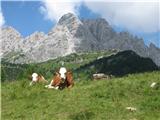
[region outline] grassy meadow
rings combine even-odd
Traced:
[[[2,97],[1,110],[2,120],[160,120],[160,85],[154,88],[150,88],[150,84],[153,82],[160,82],[160,71],[155,72],[149,72],[137,74],[130,74],[124,77],[114,78],[109,80],[105,80],[91,81],[92,80],[84,81],[83,79],[75,82],[75,86],[71,89],[58,90],[48,89],[44,88],[44,84],[38,84],[33,86],[29,86],[29,82],[27,79],[23,79],[16,81],[8,82],[10,81],[2,82],[1,85],[1,93]],[[126,110],[126,107],[130,107],[135,107],[137,111],[132,111]]]

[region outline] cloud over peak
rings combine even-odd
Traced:
[[[70,0],[67,1],[63,0],[44,0],[46,1],[42,1],[43,4],[44,5],[40,7],[40,12],[45,15],[45,19],[48,19],[52,21],[58,21],[60,17],[67,13],[79,14],[78,13],[78,6],[80,5],[79,3],[81,2],[74,2]]]
[[[118,0],[118,2],[113,0],[112,2],[109,0],[105,1],[103,0],[97,1],[99,0],[77,0],[76,2],[72,0],[53,0],[55,1],[50,0],[46,0],[41,2],[44,4],[40,7],[41,14],[42,12],[45,16],[45,19],[48,19],[52,21],[58,21],[59,18],[63,15],[67,13],[73,13],[77,15],[79,14],[78,8],[80,7],[81,3],[84,3],[91,11],[99,14],[104,18],[111,24],[114,26],[122,27],[130,31],[135,32],[133,31],[149,33],[152,32],[158,32],[160,29],[159,19],[158,16],[160,16],[159,7],[160,3],[156,0],[146,2],[143,0],[139,1],[127,0]]]
[[[159,7],[159,3],[157,2],[107,2],[100,2],[96,4],[93,2],[86,2],[87,7],[93,11],[98,13],[102,15],[102,17],[106,18],[110,23],[111,24],[117,26],[121,26],[125,28],[130,31],[136,31],[149,33],[147,32],[156,32],[159,30],[160,30],[159,20],[158,16],[160,16]]]
[[[0,28],[5,24],[5,20],[2,12],[0,8]]]

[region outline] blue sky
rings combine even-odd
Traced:
[[[43,31],[44,33],[48,33],[51,28],[56,24],[56,21],[52,21],[48,19],[44,19],[44,15],[40,13],[40,7],[42,4],[42,2],[38,1],[21,1],[23,2],[17,1],[12,2],[10,1],[3,1],[1,5],[4,18],[5,18],[5,25],[7,26],[11,26],[15,28],[17,30],[25,37],[31,34],[36,31]],[[86,7],[82,4],[80,8],[79,9],[80,13],[79,15],[80,19],[86,19],[84,18],[94,19],[99,17],[101,16],[92,12]]]
[[[7,2],[2,2],[2,10],[5,20],[5,25],[14,27],[17,30],[21,33],[24,37],[29,35],[36,31],[42,31],[46,33],[52,28],[54,24],[53,22],[49,20],[45,20],[43,16],[39,11],[39,8],[41,4],[40,2],[9,2],[5,1]]]
[[[3,26],[11,26],[18,30],[21,34],[25,37],[31,34],[36,31],[43,31],[44,33],[48,33],[50,29],[54,26],[60,17],[64,14],[68,12],[71,12],[83,19],[93,19],[101,17],[105,18],[114,29],[114,30],[119,31],[129,31],[131,34],[136,35],[143,38],[145,43],[148,44],[152,42],[153,43],[157,46],[160,47],[160,37],[159,20],[158,15],[159,17],[158,8],[160,8],[155,5],[158,3],[134,3],[134,4],[126,2],[127,3],[118,3],[94,2],[87,2],[82,1],[65,3],[52,2],[48,0],[44,1],[13,1],[15,2],[7,1],[2,1],[1,4],[1,10],[4,23]],[[126,11],[127,8],[127,13]],[[145,14],[148,13],[147,15]]]

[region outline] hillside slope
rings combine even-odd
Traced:
[[[123,51],[119,52],[114,50],[110,51],[104,51],[98,52],[84,53],[78,54],[74,53],[64,57],[60,57],[56,59],[45,62],[34,64],[15,64],[7,63],[2,61],[2,67],[1,65],[2,71],[2,81],[9,80],[14,80],[25,79],[29,77],[34,72],[36,72],[43,75],[46,79],[51,79],[51,76],[52,78],[54,72],[58,70],[63,62],[65,63],[64,66],[68,69],[72,70],[74,74],[74,79],[86,78],[86,80],[90,79],[92,78],[92,74],[97,73],[105,73],[111,75],[113,75],[117,77],[122,76],[133,73],[137,73],[150,71],[154,71],[159,70],[155,63],[150,59],[141,57],[134,52],[132,51]]]
[[[100,58],[90,62],[90,63],[84,65],[77,69],[76,70],[77,73],[86,73],[86,75],[90,76],[95,73],[104,73],[110,75],[119,76],[123,76],[129,74],[138,73],[142,73],[144,72],[158,70],[158,66],[149,58],[147,58],[141,57],[134,52],[130,50],[125,50],[127,51],[122,51],[107,57]]]
[[[99,52],[85,53],[77,53],[71,54],[67,56],[63,57],[58,57],[60,58],[55,59],[40,63],[28,64],[14,64],[3,61],[3,58],[2,61],[1,65],[2,77],[2,81],[9,80],[14,80],[25,79],[34,72],[35,72],[39,73],[43,75],[47,78],[51,78],[52,77],[54,72],[60,67],[64,61],[64,64],[67,68],[68,69],[74,70],[80,67],[81,66],[86,64],[97,59],[99,57],[106,57],[111,55],[117,52],[118,51],[113,50],[111,51],[103,51]]]
[[[134,74],[127,77],[119,78],[115,78],[111,80],[91,81],[86,81],[76,82],[74,87],[71,90],[65,89],[62,91],[44,89],[44,85],[35,85],[29,88],[29,81],[25,80],[10,82],[6,82],[2,83],[2,119],[5,120],[41,120],[160,120],[160,113],[159,115],[160,108],[160,87],[155,88],[151,89],[149,85],[153,82],[160,82],[160,72],[151,72],[153,73]],[[125,109],[130,106],[135,108],[138,110],[132,112]]]

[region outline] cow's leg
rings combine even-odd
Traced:
[[[52,80],[49,85],[47,85],[44,87],[51,89],[57,89],[55,90],[59,89],[59,86],[54,87],[53,84],[54,80]]]
[[[30,86],[31,86],[37,82],[38,81],[31,81],[29,85]]]
[[[46,89],[47,88],[50,86],[52,81],[51,81],[49,85],[45,85]]]
[[[51,88],[52,86],[53,80],[52,80],[49,85],[45,85],[46,88]]]
[[[55,87],[50,85],[48,85],[44,87],[51,89],[57,89],[55,90],[59,89],[59,86]]]
[[[32,84],[36,82],[32,81],[31,81],[29,85],[30,86],[34,85]]]

